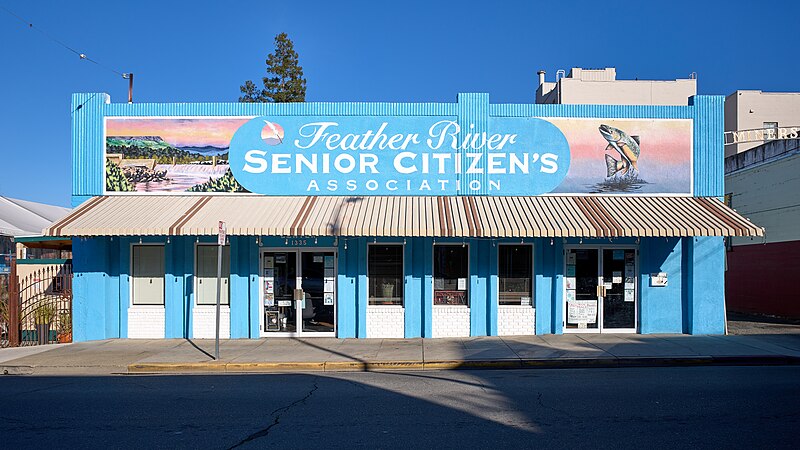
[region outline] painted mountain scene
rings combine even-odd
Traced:
[[[247,192],[234,178],[229,168],[228,149],[233,134],[248,118],[193,119],[189,118],[106,118],[106,146],[105,183],[107,192]]]

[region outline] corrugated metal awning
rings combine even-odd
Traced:
[[[220,196],[156,195],[116,195],[91,198],[68,216],[43,231],[47,236],[162,235],[216,235],[218,221],[225,221],[230,235],[273,236],[317,236],[500,237],[593,237],[762,236],[765,232],[715,198],[686,197],[602,196],[470,197],[323,197],[272,197],[252,195]]]

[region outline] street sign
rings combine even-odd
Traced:
[[[223,246],[225,245],[226,241],[226,226],[225,222],[221,221],[219,221],[218,228],[218,245]]]

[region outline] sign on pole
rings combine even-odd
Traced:
[[[216,300],[216,323],[215,346],[215,360],[219,360],[219,346],[220,324],[220,311],[221,293],[222,259],[223,249],[226,242],[226,227],[225,222],[219,220],[218,231],[218,250],[217,273]]]

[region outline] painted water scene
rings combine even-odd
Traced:
[[[571,162],[566,178],[554,191],[560,193],[628,194],[658,193],[677,194],[691,194],[692,188],[692,121],[683,119],[555,119],[547,119],[555,124],[565,135],[570,146]]]
[[[106,118],[106,152],[105,183],[107,192],[247,192],[234,178],[230,170],[228,160],[228,148],[233,134],[248,118],[195,119],[191,118]]]

